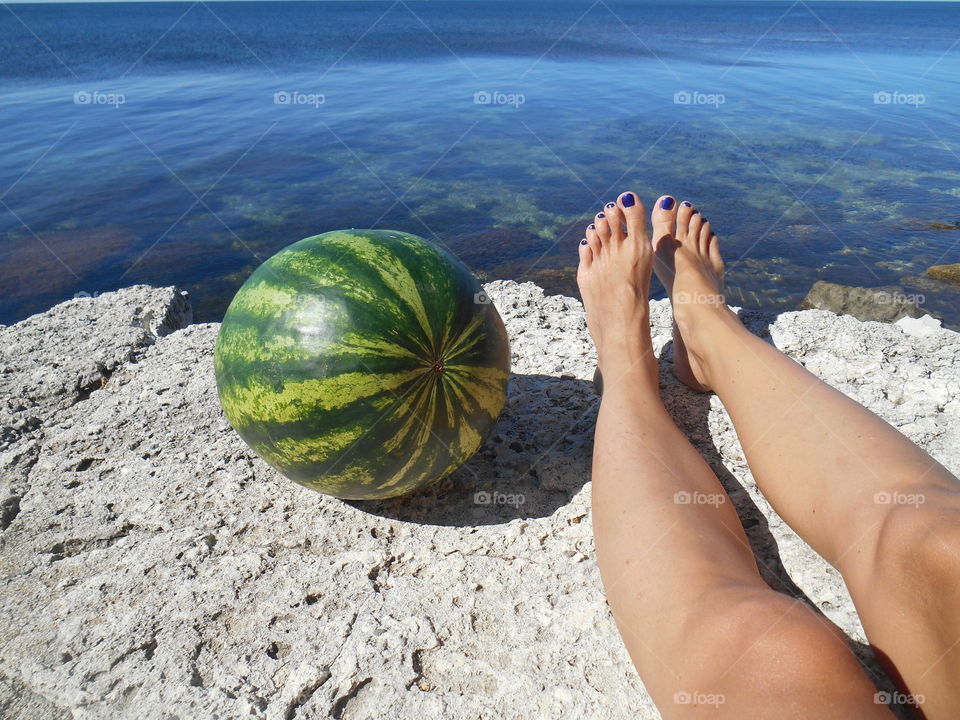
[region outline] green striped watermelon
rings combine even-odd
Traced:
[[[263,459],[292,480],[313,489],[345,499],[377,499],[398,496],[423,487],[451,473],[476,451],[504,407],[511,354],[502,320],[469,270],[446,251],[415,235],[385,230],[353,230],[324,233],[292,244],[263,263],[242,286],[227,310],[216,341],[215,360],[217,387],[223,410],[235,430]]]

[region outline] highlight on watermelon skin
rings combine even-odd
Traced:
[[[413,234],[386,230],[343,230],[310,237],[288,246],[264,262],[240,288],[226,312],[216,341],[215,366],[218,394],[226,417],[244,441],[264,460],[292,480],[317,491],[346,499],[384,499],[414,492],[452,473],[478,449],[504,407],[510,368],[510,349],[502,319],[473,274],[446,250]]]

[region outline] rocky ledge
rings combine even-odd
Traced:
[[[536,285],[497,281],[486,286],[505,319],[513,347],[513,375],[507,407],[495,431],[474,458],[449,479],[411,498],[383,503],[341,502],[289,483],[249,452],[227,423],[218,407],[211,364],[216,324],[190,325],[189,305],[180,291],[140,287],[72,301],[0,331],[0,462],[1,474],[0,716],[36,718],[563,718],[657,718],[657,713],[632,667],[606,605],[594,558],[590,516],[590,453],[598,400],[591,383],[595,358],[579,301],[544,294]],[[885,325],[814,310],[774,316],[743,312],[748,325],[829,382],[876,412],[960,474],[960,335],[911,318]],[[696,394],[677,384],[671,375],[669,304],[653,302],[652,322],[666,404],[730,490],[769,583],[804,600],[842,628],[881,688],[889,687],[874,666],[849,597],[839,576],[783,523],[756,490],[729,419],[716,397]]]

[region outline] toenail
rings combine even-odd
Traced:
[[[588,244],[588,242],[585,238],[580,241],[580,245],[583,246]]]
[[[681,204],[682,206],[687,207],[691,207],[692,205],[693,204],[687,201],[683,201]]]
[[[700,211],[695,209],[696,210],[693,210],[692,214],[699,214]]]
[[[621,201],[624,207],[630,207],[634,206],[636,201],[635,196],[631,193],[626,193],[621,196]]]
[[[592,230],[596,228],[595,224],[592,224],[592,223],[588,226],[588,230]]]
[[[661,200],[660,207],[665,210],[670,210],[674,205],[675,200],[671,197],[667,196]]]
[[[611,202],[604,206],[608,209],[615,207],[615,203]]]
[[[596,217],[599,219],[601,219],[605,217],[605,215],[603,212],[599,212]]]

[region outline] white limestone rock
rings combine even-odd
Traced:
[[[505,320],[513,350],[513,375],[504,415],[479,452],[452,477],[412,497],[388,502],[342,502],[289,483],[252,454],[226,422],[217,401],[211,360],[217,324],[192,325],[168,334],[129,324],[158,292],[175,317],[160,321],[171,329],[186,317],[172,292],[135,289],[66,304],[2,331],[6,392],[28,391],[38,422],[26,432],[5,425],[4,476],[22,492],[0,535],[0,708],[19,708],[29,718],[421,718],[657,718],[657,712],[630,663],[607,607],[596,566],[590,515],[591,446],[598,399],[591,382],[596,358],[579,301],[545,294],[535,285],[498,281],[485,286]],[[944,329],[913,336],[894,324],[864,323],[821,310],[772,315],[741,313],[751,328],[907,433],[954,472],[960,472],[960,336]],[[729,418],[716,397],[689,392],[670,374],[670,310],[667,301],[652,302],[652,332],[662,366],[662,394],[671,413],[721,477],[743,519],[762,571],[771,584],[808,602],[841,627],[874,673],[861,626],[840,577],[782,522],[756,489]],[[74,319],[82,312],[97,329],[80,338]]]

